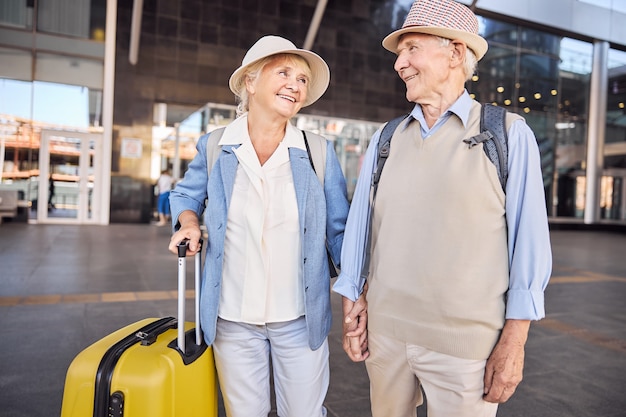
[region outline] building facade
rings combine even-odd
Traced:
[[[394,55],[383,49],[380,40],[403,24],[411,0],[31,0],[0,0],[0,163],[2,178],[0,189],[18,190],[23,205],[21,218],[36,223],[68,223],[150,222],[154,215],[154,184],[161,170],[172,166],[175,177],[182,176],[200,135],[233,120],[235,103],[228,86],[228,78],[247,50],[261,35],[278,34],[323,56],[331,70],[331,85],[323,97],[295,118],[294,124],[320,133],[333,140],[348,181],[349,193],[354,189],[360,161],[372,133],[385,121],[412,110],[405,98],[405,86],[393,71]],[[626,0],[531,0],[519,1],[477,0],[464,2],[479,15],[481,34],[489,41],[489,50],[466,89],[477,100],[496,104],[523,115],[536,134],[541,153],[547,209],[552,220],[626,224],[626,27]]]

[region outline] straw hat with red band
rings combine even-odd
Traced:
[[[478,35],[478,21],[474,13],[467,7],[453,0],[416,0],[413,4],[401,29],[395,31],[384,38],[382,44],[385,49],[395,53],[401,35],[408,33],[421,33],[434,35],[453,40],[461,40],[471,49],[479,60],[484,56],[488,48],[487,40]]]
[[[272,55],[288,53],[300,56],[306,60],[310,68],[312,76],[309,82],[306,101],[303,103],[303,107],[313,104],[316,101],[322,96],[328,87],[330,79],[330,71],[328,66],[324,60],[318,55],[308,50],[299,49],[290,41],[281,37],[272,35],[268,35],[261,38],[248,50],[243,59],[240,67],[234,71],[229,80],[229,86],[231,90],[235,95],[239,95],[241,86],[244,81],[244,75],[247,68],[252,64],[262,59]]]

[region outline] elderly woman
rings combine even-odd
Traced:
[[[301,108],[317,101],[328,87],[330,76],[328,67],[322,58],[312,52],[296,48],[290,41],[276,36],[265,36],[257,41],[245,55],[242,64],[231,76],[229,86],[239,100],[238,118],[225,127],[200,138],[197,147],[198,153],[182,180],[170,194],[174,233],[169,244],[172,252],[183,239],[189,239],[187,255],[196,254],[201,233],[199,219],[203,212],[208,234],[205,265],[201,293],[201,322],[206,343],[213,346],[219,381],[228,417],[267,416],[270,411],[270,375],[273,371],[278,416],[284,417],[314,417],[327,415],[323,403],[329,383],[328,343],[327,338],[331,323],[329,257],[335,262],[339,260],[348,208],[345,180],[331,142],[309,132],[305,134],[289,122]],[[321,150],[316,164],[311,150]]]

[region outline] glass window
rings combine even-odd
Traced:
[[[0,78],[0,114],[5,115],[9,115],[20,118],[29,119],[32,117],[32,84],[31,82]]]
[[[494,103],[522,115],[535,134],[541,154],[542,169],[546,196],[550,215],[578,216],[583,213],[576,209],[576,201],[585,197],[579,195],[578,177],[584,174],[584,164],[586,153],[587,116],[592,58],[592,45],[587,43],[508,23],[500,22],[480,16],[482,32],[489,42],[489,50],[478,66],[477,73],[466,86],[471,95],[480,102]]]
[[[487,39],[490,47],[497,44],[517,46],[519,40],[518,29],[516,25],[485,18],[478,16],[480,35]]]
[[[77,130],[87,130],[101,125],[102,91],[88,89],[87,87],[37,81],[33,82],[0,78],[0,133],[4,146],[4,161],[0,161],[0,182],[2,187],[19,190],[23,200],[33,201],[33,210],[38,190],[40,136],[43,128],[51,128]]]
[[[4,0],[0,2],[0,25],[27,29],[31,29],[32,27],[33,6],[31,1]]]
[[[608,86],[604,154],[604,169],[601,181],[601,195],[600,199],[601,217],[605,219],[626,220],[626,90],[626,52],[613,49],[609,49],[608,58]]]
[[[553,214],[566,217],[582,217],[584,211],[585,189],[585,173],[587,137],[590,82],[593,56],[593,46],[589,43],[563,37],[560,42],[560,52],[557,121],[556,120],[555,180],[557,188],[553,195]]]
[[[153,150],[151,164],[151,176],[153,180],[157,179],[162,169],[172,166],[173,174],[182,176],[186,170],[189,164],[196,154],[196,144],[199,137],[203,134],[224,126],[235,119],[236,106],[210,103],[194,111],[190,107],[172,104],[158,103],[154,109],[154,123],[152,137]]]
[[[39,122],[49,125],[80,127],[85,128],[90,126],[89,115],[89,89],[85,87],[43,82],[34,82],[34,92],[33,120]]]
[[[36,0],[37,4],[37,31],[95,40],[100,41],[104,41],[104,35],[106,15],[106,0]]]
[[[294,117],[293,122],[299,129],[313,132],[319,134],[332,141],[346,180],[348,197],[351,201],[355,189],[363,158],[370,140],[375,131],[380,127],[380,123],[357,120],[327,117],[303,114],[299,114]]]
[[[608,59],[608,100],[607,105],[606,144],[615,143],[626,143],[626,52],[610,49]],[[622,161],[622,167],[626,168],[626,164]]]
[[[39,0],[37,11],[37,31],[52,33],[85,38],[89,38],[89,30],[90,0]]]

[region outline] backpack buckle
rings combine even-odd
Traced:
[[[467,139],[464,139],[463,142],[467,144],[470,149],[475,146],[483,142],[493,139],[495,137],[489,131],[485,131],[477,135],[473,136]]]

